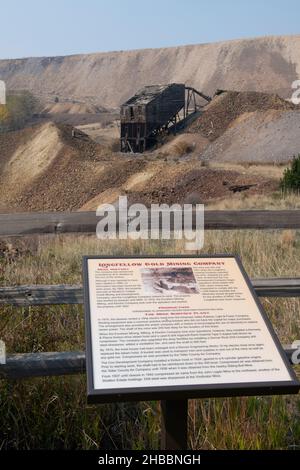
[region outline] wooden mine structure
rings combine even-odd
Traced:
[[[199,108],[196,99],[196,95],[207,101],[211,101],[211,98],[198,91],[191,87],[187,87],[183,84],[172,83],[165,85],[154,85],[146,86],[121,106],[121,139],[120,143],[122,152],[143,152],[157,143],[159,135],[171,132],[176,133],[187,121],[188,116],[197,112]]]

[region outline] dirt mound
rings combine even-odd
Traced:
[[[244,92],[228,91],[217,95],[209,105],[205,109],[204,113],[190,126],[189,131],[193,133],[200,133],[211,141],[218,139],[229,127],[235,120],[244,114],[258,111],[275,110],[300,110],[300,108],[276,95],[256,92]]]
[[[280,164],[289,162],[293,156],[300,154],[300,110],[285,111],[273,110],[267,111],[258,111],[251,113],[245,113],[239,118],[234,121],[224,134],[208,146],[201,156],[205,160],[214,160],[226,162]]]
[[[207,138],[203,136],[199,133],[193,133],[183,132],[175,136],[170,137],[165,143],[154,152],[156,155],[177,157],[183,157],[187,155],[192,156],[190,155],[202,154],[210,142]]]
[[[1,186],[0,211],[42,211],[87,209],[91,210],[96,209],[99,204],[107,202],[114,203],[120,194],[126,194],[130,202],[142,202],[148,205],[152,203],[163,203],[204,202],[233,195],[235,190],[255,194],[272,192],[279,186],[277,181],[256,175],[245,175],[240,172],[207,168],[203,168],[202,163],[194,157],[190,160],[157,158],[153,155],[133,155],[114,152],[90,139],[84,132],[67,125],[48,122],[22,131],[7,134],[0,137],[0,182]],[[178,138],[177,144],[182,143]]]
[[[125,181],[128,173],[134,172],[140,166],[140,162],[133,163],[127,158],[119,160],[106,148],[94,142],[84,133],[70,126],[61,124],[46,123],[21,131],[2,135],[0,141],[0,171],[1,195],[0,210],[65,210],[78,208],[98,193],[117,184],[116,181]]]
[[[46,171],[61,150],[62,144],[59,133],[59,129],[51,123],[45,123],[47,124],[35,126],[19,131],[0,134],[0,182],[2,195],[1,196],[1,206],[9,203],[17,194],[22,193],[28,185]]]
[[[176,164],[172,162],[157,162],[153,161],[146,163],[135,171],[121,184],[120,179],[117,186],[108,189],[100,193],[82,206],[81,210],[96,210],[99,204],[108,203],[113,204],[117,202],[120,195],[126,195],[130,203],[138,202],[149,206],[153,203],[166,203],[170,204],[179,203],[207,203],[213,200],[224,198],[237,197],[242,193],[249,195],[271,193],[278,189],[278,180],[249,173],[244,174],[240,171],[202,167],[200,162],[195,161]]]
[[[77,155],[71,152],[69,154],[65,154],[63,158],[58,159],[47,172],[32,185],[20,201],[21,206],[29,210],[74,210],[78,209],[99,194],[112,188],[119,188],[133,173],[143,169],[145,162],[140,160],[132,161],[127,159],[121,160],[110,160],[108,154],[105,160],[97,153],[93,159],[84,160],[79,152]]]
[[[187,165],[185,168],[183,163],[180,171],[173,173],[172,177],[169,177],[169,172],[166,178],[161,179],[159,184],[155,178],[149,181],[143,190],[128,192],[128,197],[131,202],[138,201],[148,206],[154,203],[165,203],[169,204],[180,203],[207,203],[212,200],[226,198],[230,197],[237,193],[241,193],[245,192],[249,195],[270,193],[278,189],[278,182],[265,178],[257,176],[247,176],[235,171],[220,170],[205,168],[200,168],[195,165]],[[167,173],[165,168],[164,174]]]

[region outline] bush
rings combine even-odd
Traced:
[[[0,132],[10,130],[17,130],[23,128],[26,123],[31,120],[34,114],[39,111],[40,106],[38,101],[36,97],[27,91],[23,91],[7,95],[7,102],[5,106],[0,112]]]
[[[192,152],[193,151],[195,147],[194,144],[192,144],[184,140],[181,140],[176,142],[172,145],[171,152],[172,153],[177,156],[180,157]]]
[[[283,177],[280,184],[281,185],[281,189],[286,190],[292,190],[296,191],[300,190],[300,154],[297,155],[299,156],[294,156],[290,168],[285,169]]]

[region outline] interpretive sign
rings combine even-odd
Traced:
[[[238,258],[230,255],[214,256],[162,257],[84,257],[84,282],[86,329],[86,349],[88,392],[88,401],[92,403],[152,399],[170,399],[291,393],[298,393],[300,386],[268,319]]]

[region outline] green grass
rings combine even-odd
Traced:
[[[41,378],[19,381],[0,381],[0,449],[30,449],[35,448],[60,449],[159,449],[160,431],[160,411],[158,402],[93,406],[86,405],[86,391],[85,376]],[[189,446],[194,449],[277,449],[300,448],[300,401],[298,397],[251,397],[227,399],[191,400],[189,406]],[[33,284],[56,284],[81,283],[81,258],[83,254],[184,254],[183,242],[166,242],[98,241],[91,237],[60,236],[25,240],[19,243],[19,255],[11,248],[6,257],[0,259],[0,280],[2,285]],[[8,353],[23,352],[77,350],[84,350],[84,323],[82,306],[53,306],[22,308],[5,306],[0,309],[0,337],[6,342]],[[231,232],[207,232],[204,253],[238,253],[250,275],[254,277],[298,276],[300,271],[300,233],[288,231],[280,232],[235,231]],[[263,303],[282,342],[289,343],[300,338],[300,301],[296,299],[265,299]]]

